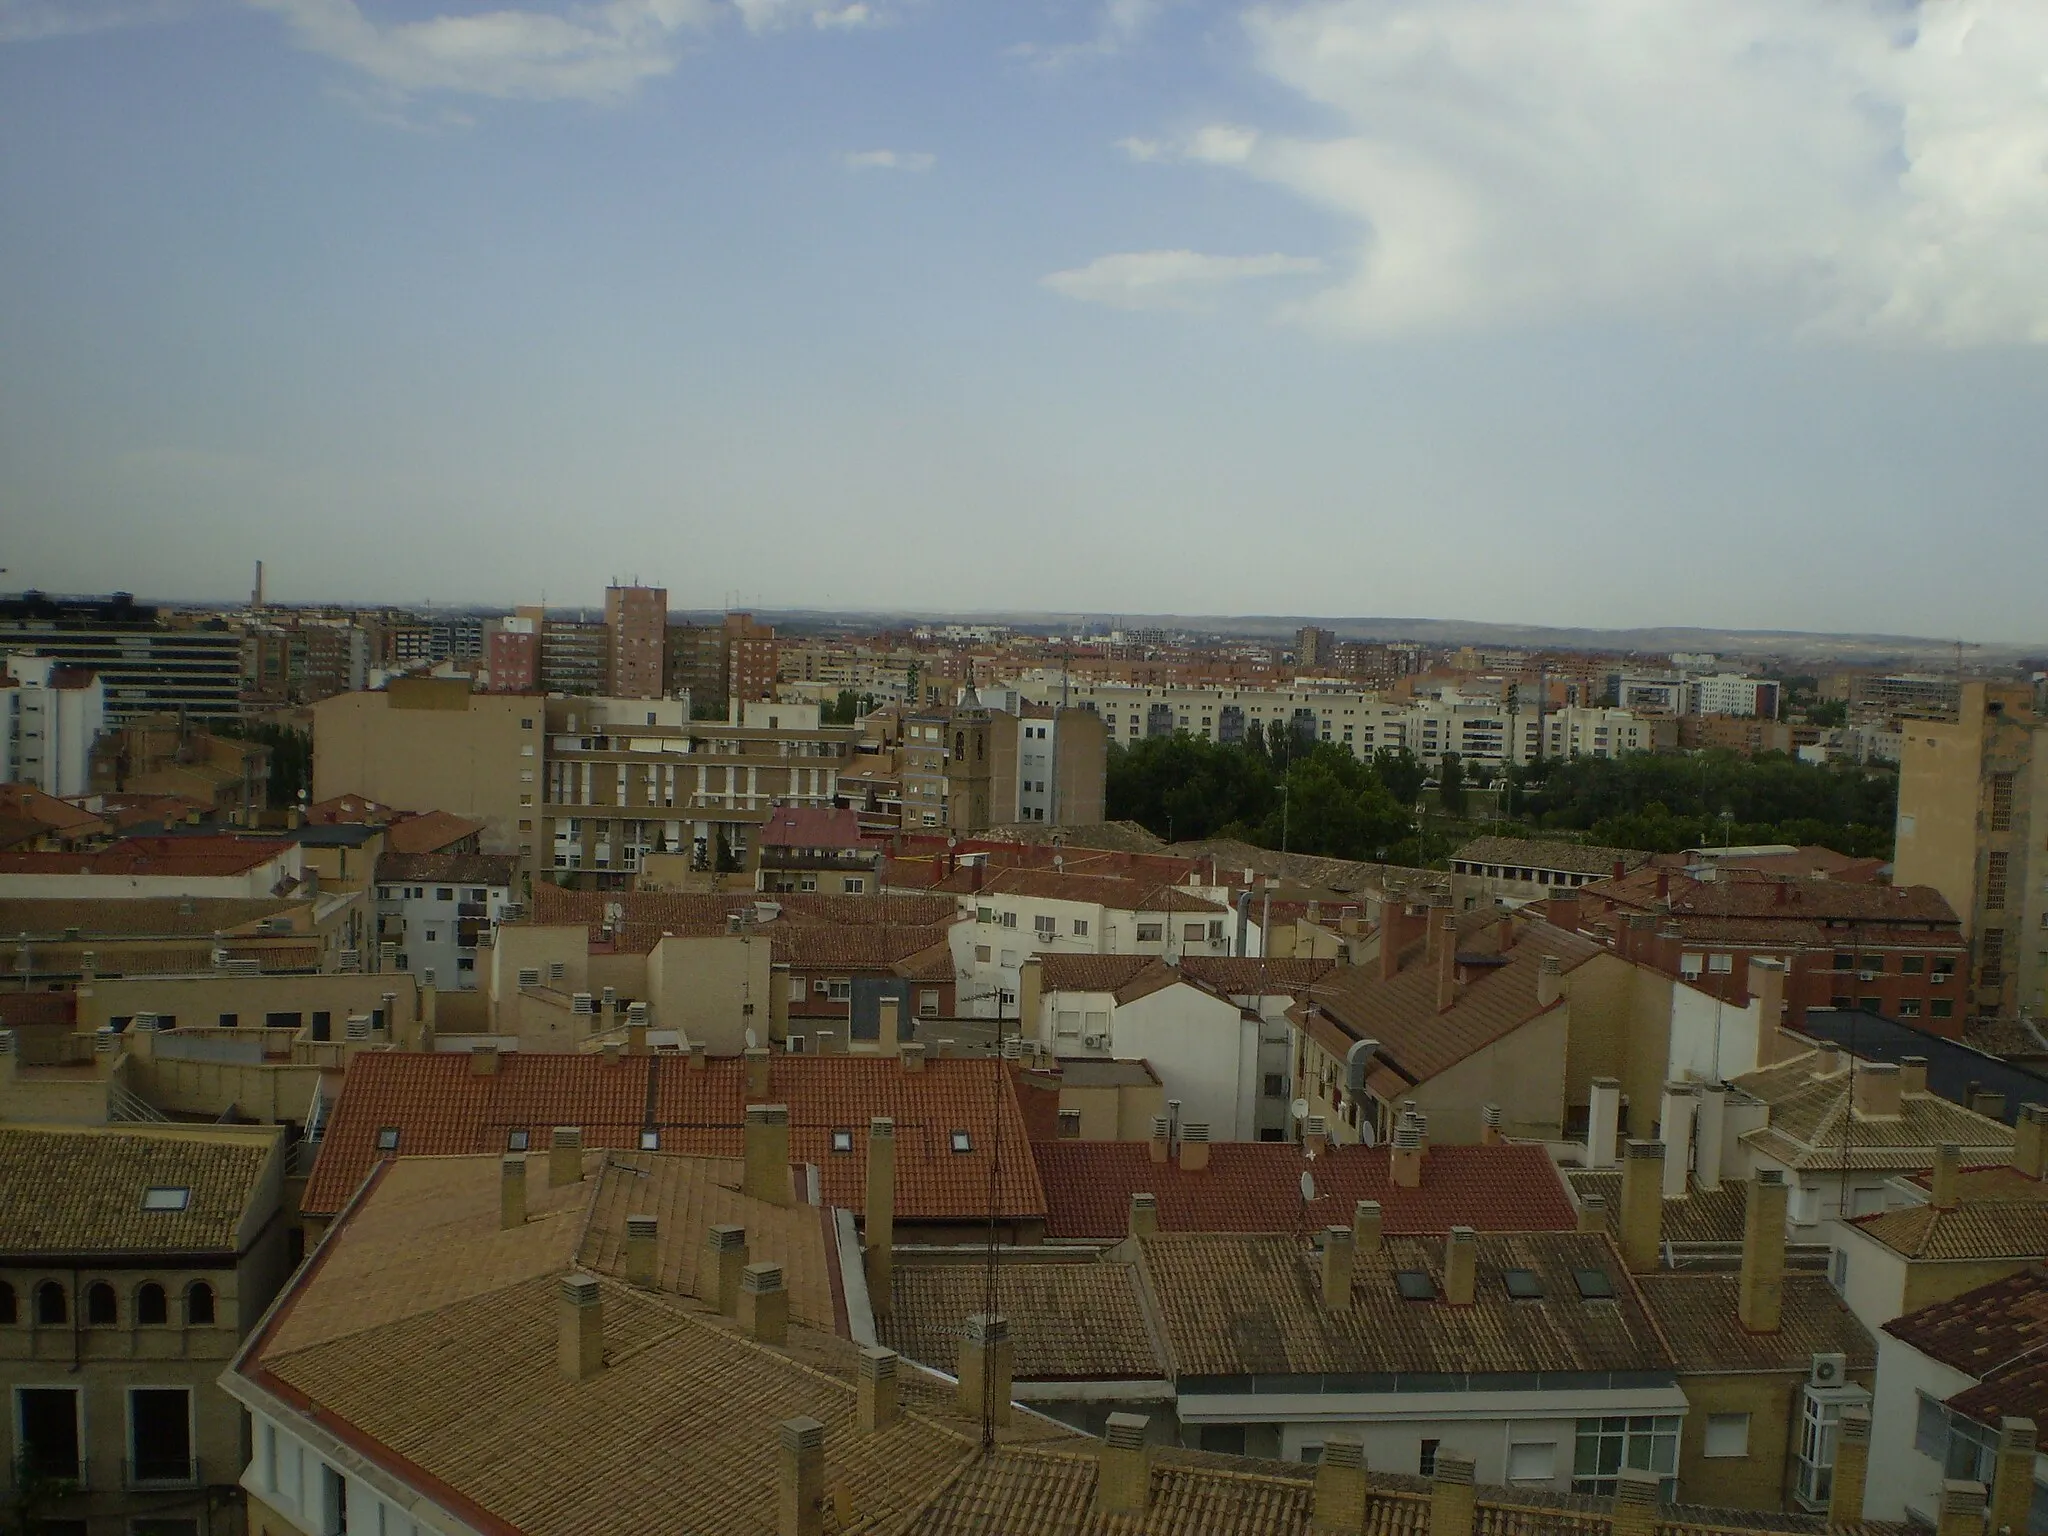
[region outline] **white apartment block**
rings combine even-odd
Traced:
[[[94,742],[107,727],[105,685],[98,676],[45,655],[8,654],[5,671],[11,681],[0,686],[0,782],[28,784],[52,796],[82,795],[90,791],[90,754]]]

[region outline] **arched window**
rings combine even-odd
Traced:
[[[0,1325],[11,1325],[17,1322],[17,1300],[12,1285],[0,1279]]]
[[[965,739],[964,732],[956,732],[955,749],[954,755],[956,760],[965,761]]]
[[[149,1326],[168,1324],[168,1305],[164,1288],[156,1282],[144,1282],[138,1289],[136,1296],[136,1320],[139,1325]]]
[[[37,1324],[48,1325],[61,1325],[68,1321],[68,1303],[64,1288],[55,1281],[45,1281],[38,1286],[35,1293],[35,1316]]]
[[[212,1325],[215,1320],[215,1295],[211,1286],[203,1282],[192,1284],[186,1295],[186,1321],[188,1325]]]
[[[103,1281],[91,1283],[86,1292],[86,1322],[92,1326],[113,1326],[117,1324],[118,1318],[116,1293],[111,1285]]]

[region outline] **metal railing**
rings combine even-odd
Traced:
[[[109,1081],[107,1085],[107,1113],[109,1121],[122,1122],[168,1123],[170,1116],[118,1082]]]
[[[44,1484],[50,1497],[62,1498],[90,1491],[93,1485],[90,1459],[62,1460],[39,1454],[30,1446],[15,1459],[0,1460],[0,1483],[11,1491],[22,1490],[34,1484]]]

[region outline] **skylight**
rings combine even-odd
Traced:
[[[835,1153],[850,1153],[853,1149],[853,1133],[849,1130],[832,1130],[831,1135],[831,1150]]]
[[[395,1127],[383,1127],[376,1132],[376,1148],[380,1151],[395,1151],[399,1143],[399,1129]]]
[[[1402,1270],[1396,1272],[1394,1278],[1399,1293],[1403,1299],[1414,1301],[1433,1301],[1437,1295],[1434,1283],[1427,1272],[1416,1270]]]
[[[660,1136],[658,1129],[644,1129],[639,1136],[639,1146],[641,1150],[659,1150]]]
[[[965,1130],[955,1130],[950,1133],[950,1140],[951,1150],[957,1154],[965,1154],[971,1152],[972,1148],[970,1133]]]
[[[147,1211],[173,1212],[187,1210],[191,1191],[187,1186],[155,1186],[145,1189],[142,1199],[142,1208]]]
[[[1581,1269],[1574,1272],[1575,1283],[1583,1299],[1612,1299],[1616,1294],[1611,1277],[1603,1269]]]
[[[515,1129],[508,1132],[507,1147],[508,1151],[517,1152],[523,1152],[529,1150],[530,1140],[530,1133],[524,1129]]]
[[[1534,1271],[1516,1268],[1503,1271],[1503,1280],[1508,1297],[1518,1299],[1542,1299],[1544,1292],[1540,1279]]]

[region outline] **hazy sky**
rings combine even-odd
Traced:
[[[229,596],[263,556],[275,598],[595,602],[612,574],[666,583],[676,604],[1412,615],[1569,624],[1680,623],[2048,639],[2048,7],[2039,0],[1331,0],[1271,5],[1131,0],[0,0],[0,561],[3,585]]]

